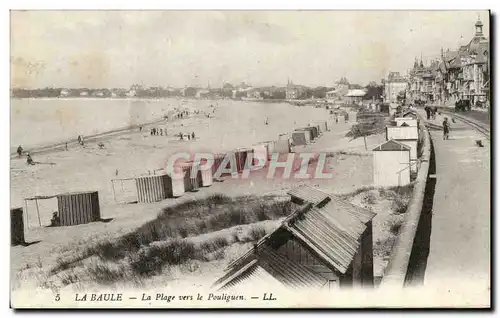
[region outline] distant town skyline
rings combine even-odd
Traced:
[[[483,33],[489,38],[489,16],[488,11],[241,11],[11,11],[11,87],[33,88],[54,87],[127,88],[135,84],[146,86],[208,86],[218,87],[227,82],[234,85],[245,82],[255,86],[285,86],[288,80],[311,87],[331,86],[342,77],[346,77],[350,82],[365,85],[372,81],[379,83],[391,71],[399,72],[404,76],[416,57],[422,56],[425,63],[439,56],[441,49],[454,49],[469,42],[474,34],[474,24],[479,17],[484,24]]]

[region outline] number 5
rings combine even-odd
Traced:
[[[60,294],[56,294],[55,299],[55,301],[60,301]]]

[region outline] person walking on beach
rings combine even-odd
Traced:
[[[338,114],[335,115],[336,124],[338,124]]]
[[[191,137],[194,141],[195,137],[195,133],[193,131]]]
[[[19,145],[17,149],[18,158],[19,157],[23,156],[22,155],[23,149],[21,145]]]
[[[348,123],[349,117],[349,115],[346,111],[344,115],[345,123]]]
[[[163,136],[163,128],[160,128],[160,136]]]
[[[449,138],[450,125],[449,124],[448,119],[449,118],[445,117],[443,123],[443,140],[448,140]]]
[[[187,134],[188,140],[191,140],[191,135],[189,133]]]

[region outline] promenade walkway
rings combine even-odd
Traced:
[[[449,117],[451,127],[450,140],[442,140],[442,131],[431,131],[436,161],[436,185],[432,213],[430,247],[424,279],[424,287],[445,293],[451,293],[475,305],[479,303],[489,305],[490,281],[490,237],[491,233],[490,186],[490,143],[484,136],[465,124],[457,120],[453,123]],[[441,126],[444,116],[438,115],[436,119],[430,122]],[[484,147],[476,146],[476,140],[482,140]]]

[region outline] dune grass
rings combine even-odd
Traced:
[[[277,220],[290,214],[290,202],[288,197],[259,196],[248,196],[232,198],[219,194],[215,194],[205,199],[188,201],[163,209],[155,219],[113,241],[105,240],[83,249],[77,249],[68,257],[59,258],[56,265],[49,270],[49,276],[60,275],[62,284],[70,284],[87,279],[102,284],[111,284],[118,281],[156,275],[161,273],[166,267],[185,264],[190,265],[192,261],[210,261],[224,258],[224,248],[234,243],[243,243],[256,241],[266,234],[266,229],[253,223],[268,220]],[[195,242],[189,238],[248,223],[250,228],[247,234],[241,238],[235,231],[229,237],[223,236],[208,237],[199,242]],[[75,268],[81,269],[76,275]]]

